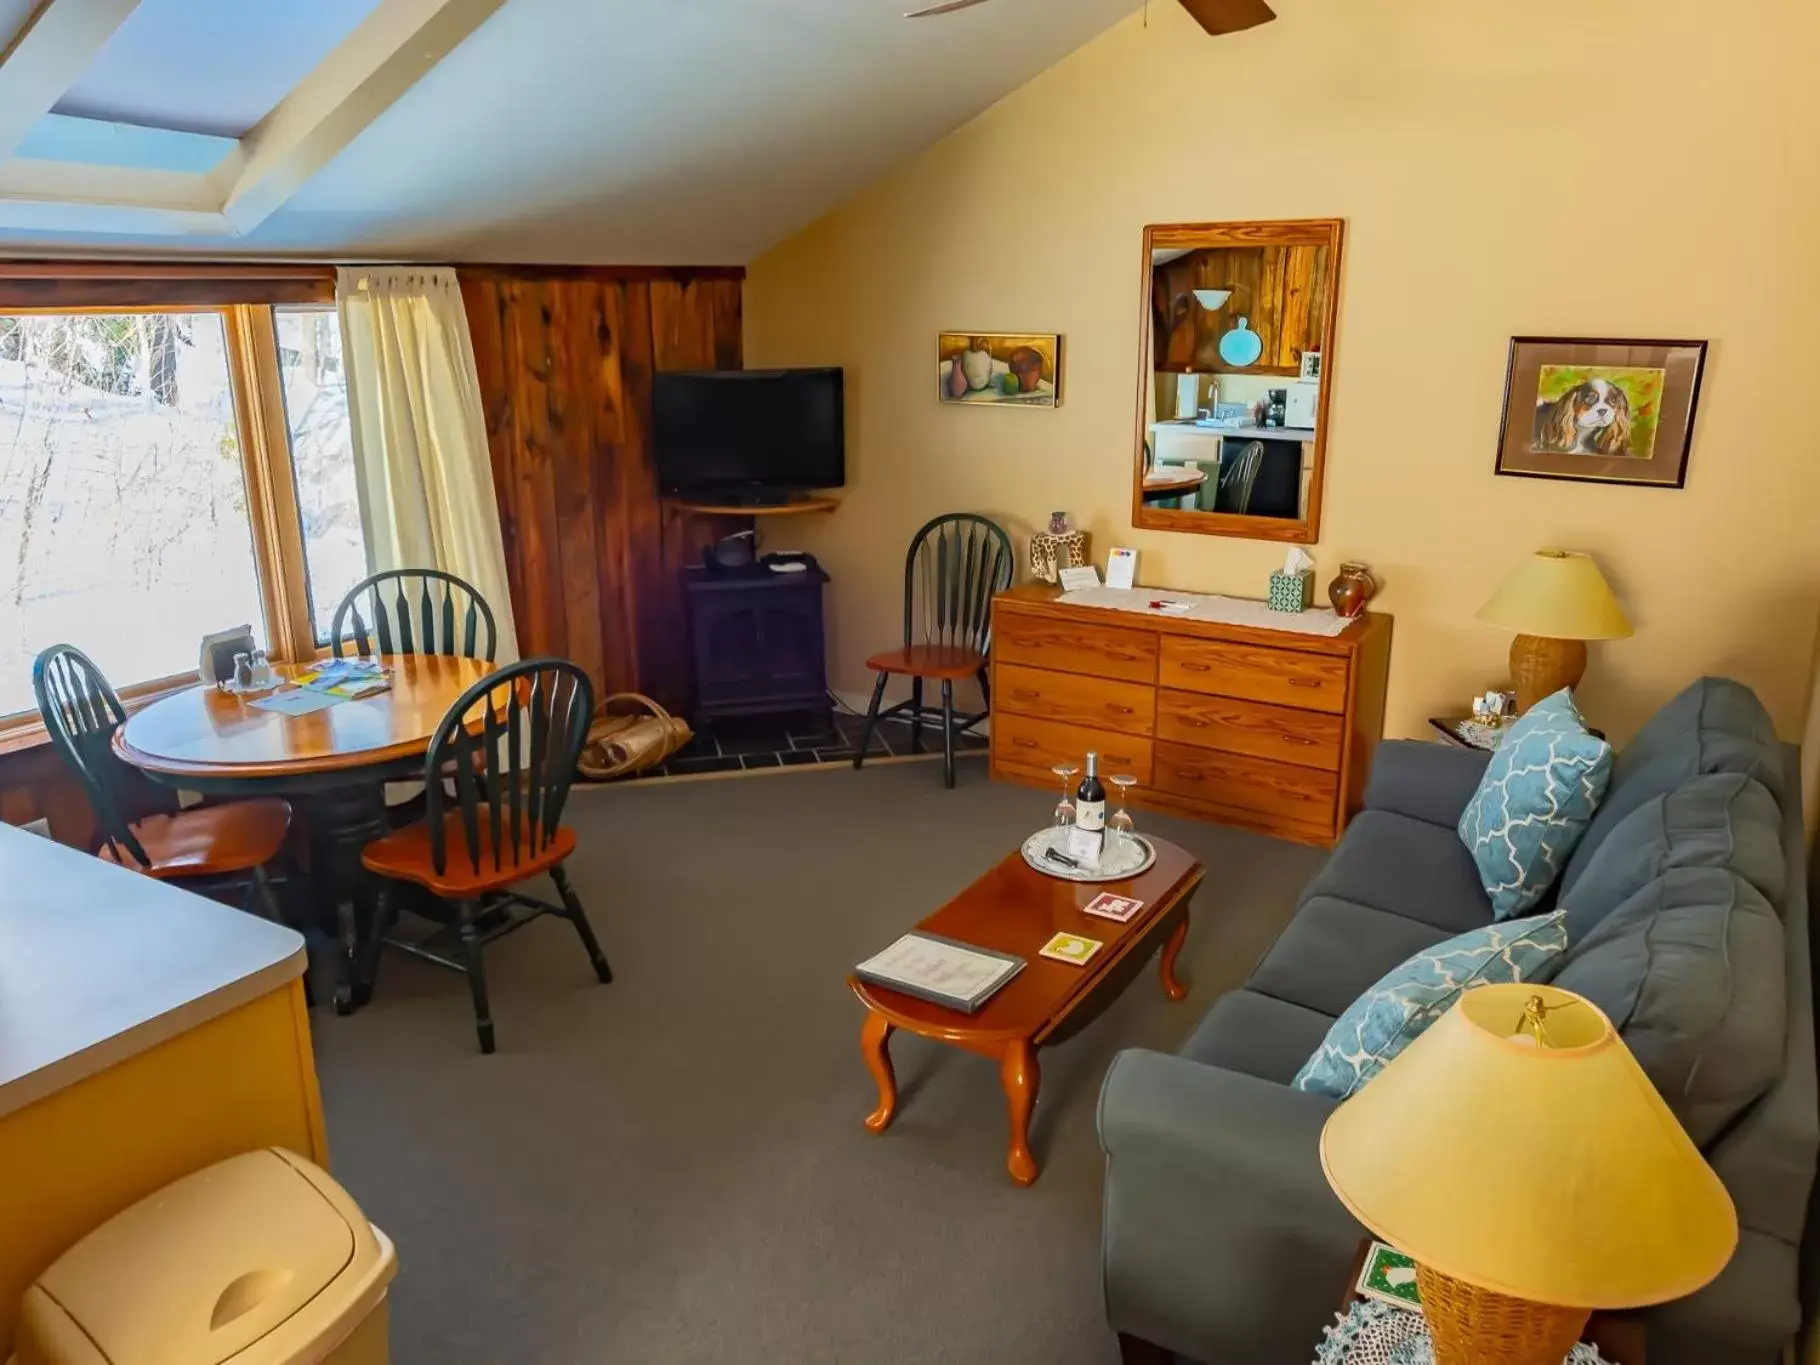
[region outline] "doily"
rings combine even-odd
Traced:
[[[1420,1313],[1371,1299],[1363,1299],[1353,1304],[1349,1312],[1324,1329],[1324,1339],[1317,1350],[1314,1365],[1434,1365],[1433,1349],[1425,1321]],[[1564,1365],[1611,1365],[1593,1347],[1579,1343],[1565,1359]]]

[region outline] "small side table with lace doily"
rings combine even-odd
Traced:
[[[1326,1328],[1314,1355],[1314,1365],[1433,1365],[1434,1355],[1426,1323],[1419,1311],[1362,1295],[1357,1288],[1372,1243],[1365,1238],[1354,1259],[1336,1322]],[[1645,1331],[1641,1320],[1628,1314],[1595,1313],[1588,1325],[1587,1341],[1576,1348],[1563,1365],[1646,1365]]]

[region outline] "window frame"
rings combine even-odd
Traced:
[[[275,308],[333,306],[333,275],[326,267],[133,265],[118,263],[0,263],[0,315],[215,313],[223,320],[252,547],[271,657],[278,662],[307,662],[330,652],[316,643],[277,340]],[[160,678],[134,681],[117,689],[129,712],[197,683],[196,670],[190,669]],[[0,716],[0,756],[49,741],[35,708]]]

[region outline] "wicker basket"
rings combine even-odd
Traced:
[[[601,781],[627,776],[661,763],[693,739],[693,732],[687,721],[671,715],[660,703],[642,694],[627,692],[610,695],[599,706],[577,765],[580,775],[591,780]],[[640,709],[630,712],[614,712],[614,706],[627,704]]]

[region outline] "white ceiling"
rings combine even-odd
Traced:
[[[907,0],[509,0],[245,235],[226,239],[0,228],[0,248],[199,249],[211,252],[618,264],[744,263],[830,209],[901,160],[930,144],[1139,6],[1140,0],[997,0],[941,19],[903,20]],[[185,116],[197,128],[226,128],[246,113],[223,98],[215,124],[192,97]]]

